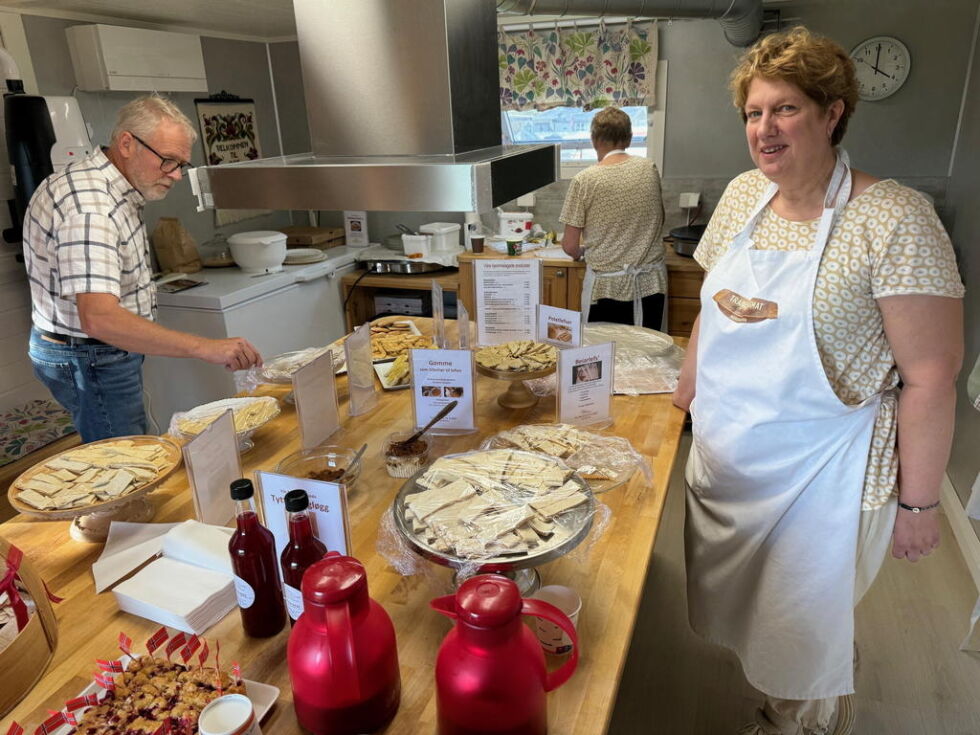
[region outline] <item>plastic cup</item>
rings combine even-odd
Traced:
[[[198,723],[198,735],[262,735],[260,727],[251,701],[243,694],[230,694],[219,697],[208,704],[201,712]]]
[[[531,597],[552,604],[568,616],[573,625],[577,630],[577,620],[582,604],[581,598],[577,592],[571,588],[559,585],[548,585],[540,588]],[[558,626],[544,619],[535,617],[534,622],[536,635],[544,650],[552,654],[561,655],[569,653],[572,649],[572,641]]]
[[[516,256],[522,254],[522,249],[523,241],[519,239],[515,240],[507,239],[507,254],[510,256]]]
[[[472,252],[478,254],[484,252],[484,235],[472,235],[470,239],[471,244]]]

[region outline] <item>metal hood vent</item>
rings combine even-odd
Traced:
[[[560,156],[556,145],[501,146],[496,12],[493,0],[293,0],[312,149],[311,153],[193,169],[189,179],[202,207],[241,208],[415,211],[485,211],[557,180]]]

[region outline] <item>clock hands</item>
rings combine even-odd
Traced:
[[[885,72],[878,68],[876,64],[873,64],[859,57],[854,60],[867,65],[870,66],[874,73],[879,74],[895,81],[896,77]]]

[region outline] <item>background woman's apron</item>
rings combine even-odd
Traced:
[[[755,250],[751,236],[761,213],[778,189],[772,184],[729,249],[705,279],[702,294],[695,400],[692,406],[693,440],[685,476],[688,483],[686,533],[689,612],[692,626],[705,637],[738,653],[749,683],[770,696],[789,699],[822,699],[853,692],[853,605],[856,550],[864,476],[880,396],[853,407],[841,402],[829,383],[817,349],[813,327],[812,298],[820,260],[834,224],[850,195],[851,179],[846,154],[841,151],[830,184],[814,247],[807,251]]]

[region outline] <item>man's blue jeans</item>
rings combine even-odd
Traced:
[[[142,371],[143,355],[124,351],[108,345],[70,345],[53,343],[42,338],[36,330],[32,330],[29,351],[35,374],[50,391],[54,397],[70,414],[84,443],[117,436],[146,434],[146,421],[142,392]]]

